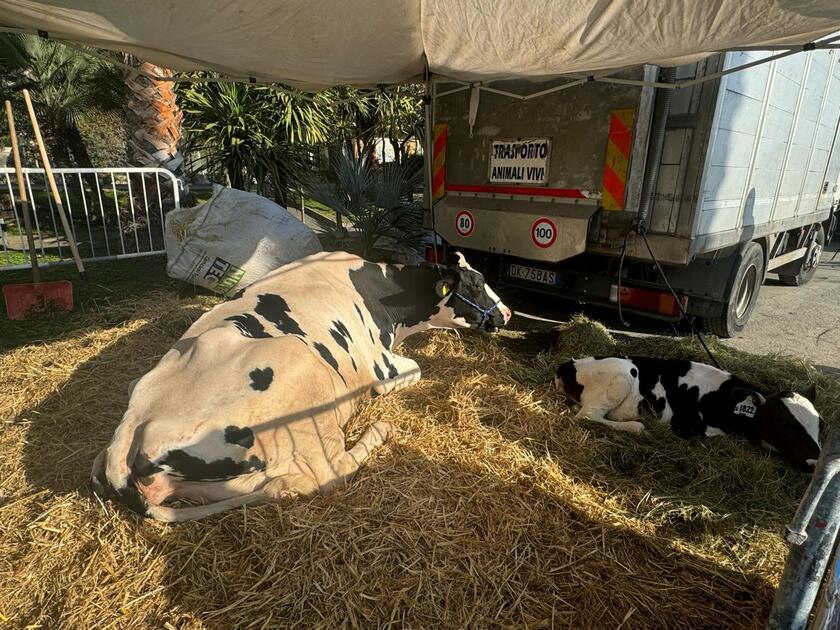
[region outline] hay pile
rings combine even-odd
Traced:
[[[374,456],[348,487],[326,497],[231,512],[203,521],[171,526],[140,520],[95,501],[86,486],[93,455],[108,441],[125,406],[127,383],[148,370],[202,309],[198,304],[162,292],[141,300],[116,304],[95,324],[60,341],[18,348],[0,356],[0,418],[4,418],[0,439],[0,622],[14,628],[312,628],[316,627],[637,628],[762,627],[786,553],[778,532],[792,514],[808,480],[774,459],[732,440],[680,441],[658,428],[638,438],[571,422],[564,402],[548,385],[559,360],[616,347],[618,351],[700,356],[693,344],[639,340],[618,343],[589,321],[577,320],[565,330],[555,351],[513,332],[493,337],[438,332],[410,340],[404,352],[422,365],[425,379],[405,391],[368,402],[354,423],[353,435],[380,418],[396,424],[400,434]],[[782,367],[718,348],[724,364],[763,383],[800,384],[815,376],[808,367],[787,360]],[[840,386],[820,377],[821,409],[833,418],[840,407]]]

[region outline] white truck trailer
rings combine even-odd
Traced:
[[[464,249],[494,281],[594,304],[621,305],[625,311],[678,320],[682,310],[701,319],[706,329],[720,336],[733,336],[745,327],[768,271],[777,274],[784,284],[803,285],[813,276],[825,243],[834,226],[840,168],[840,50],[817,50],[780,54],[769,51],[737,51],[714,55],[700,62],[668,70],[650,66],[626,69],[605,83],[584,78],[543,83],[520,81],[486,85],[436,84],[432,99],[434,121],[433,210],[425,219],[449,245]],[[648,250],[648,245],[677,294],[680,305],[668,289]]]

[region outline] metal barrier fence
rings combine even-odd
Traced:
[[[164,253],[164,214],[181,206],[178,181],[169,170],[156,168],[57,168],[53,169],[57,184],[80,255],[86,261],[112,260]],[[24,183],[32,212],[32,221],[39,264],[45,266],[72,262],[72,257],[43,170],[36,168],[23,168]],[[30,267],[26,237],[22,219],[14,168],[0,168],[0,270],[25,269]]]

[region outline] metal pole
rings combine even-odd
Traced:
[[[305,224],[305,197],[303,189],[301,187],[300,192],[300,196],[301,202],[300,204],[301,222]]]
[[[438,237],[435,227],[435,220],[433,204],[433,145],[434,141],[433,134],[433,85],[427,63],[426,62],[424,73],[425,86],[424,103],[424,128],[425,132],[424,145],[424,212],[428,212],[433,235],[434,264],[439,263],[437,241]]]
[[[671,90],[661,90],[656,96],[654,113],[648,148],[648,153],[645,163],[645,169],[638,212],[638,220],[642,225],[646,222],[653,203],[653,198],[655,194],[661,158],[663,150],[666,131],[666,125],[673,93]],[[675,68],[668,68],[663,70],[663,75],[670,83],[675,77]]]
[[[800,630],[805,628],[819,591],[840,527],[840,484],[835,480],[840,468],[840,431],[834,431],[826,440],[812,480],[791,524],[787,528],[785,537],[790,546],[790,553],[775,598],[768,624],[769,630]]]

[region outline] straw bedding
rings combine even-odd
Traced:
[[[615,351],[701,358],[700,349],[688,341],[635,340],[616,342],[598,325],[580,318],[567,326],[552,350],[548,338],[518,333],[489,336],[435,332],[410,339],[404,351],[422,366],[425,379],[408,389],[366,403],[350,429],[354,439],[369,422],[385,418],[400,431],[346,487],[329,496],[239,510],[201,521],[172,526],[142,520],[96,500],[86,486],[93,455],[108,441],[125,406],[127,383],[148,370],[206,305],[162,292],[108,306],[83,329],[56,341],[20,347],[0,355],[0,419],[0,623],[15,628],[437,628],[651,628],[762,627],[786,554],[778,532],[793,512],[808,479],[734,439],[680,441],[655,426],[643,436],[630,436],[572,421],[564,401],[549,385],[553,367],[565,357]],[[762,384],[798,386],[816,377],[812,369],[795,361],[759,359],[716,347],[725,366]],[[827,419],[836,417],[840,402],[838,384],[819,376],[819,405]]]

